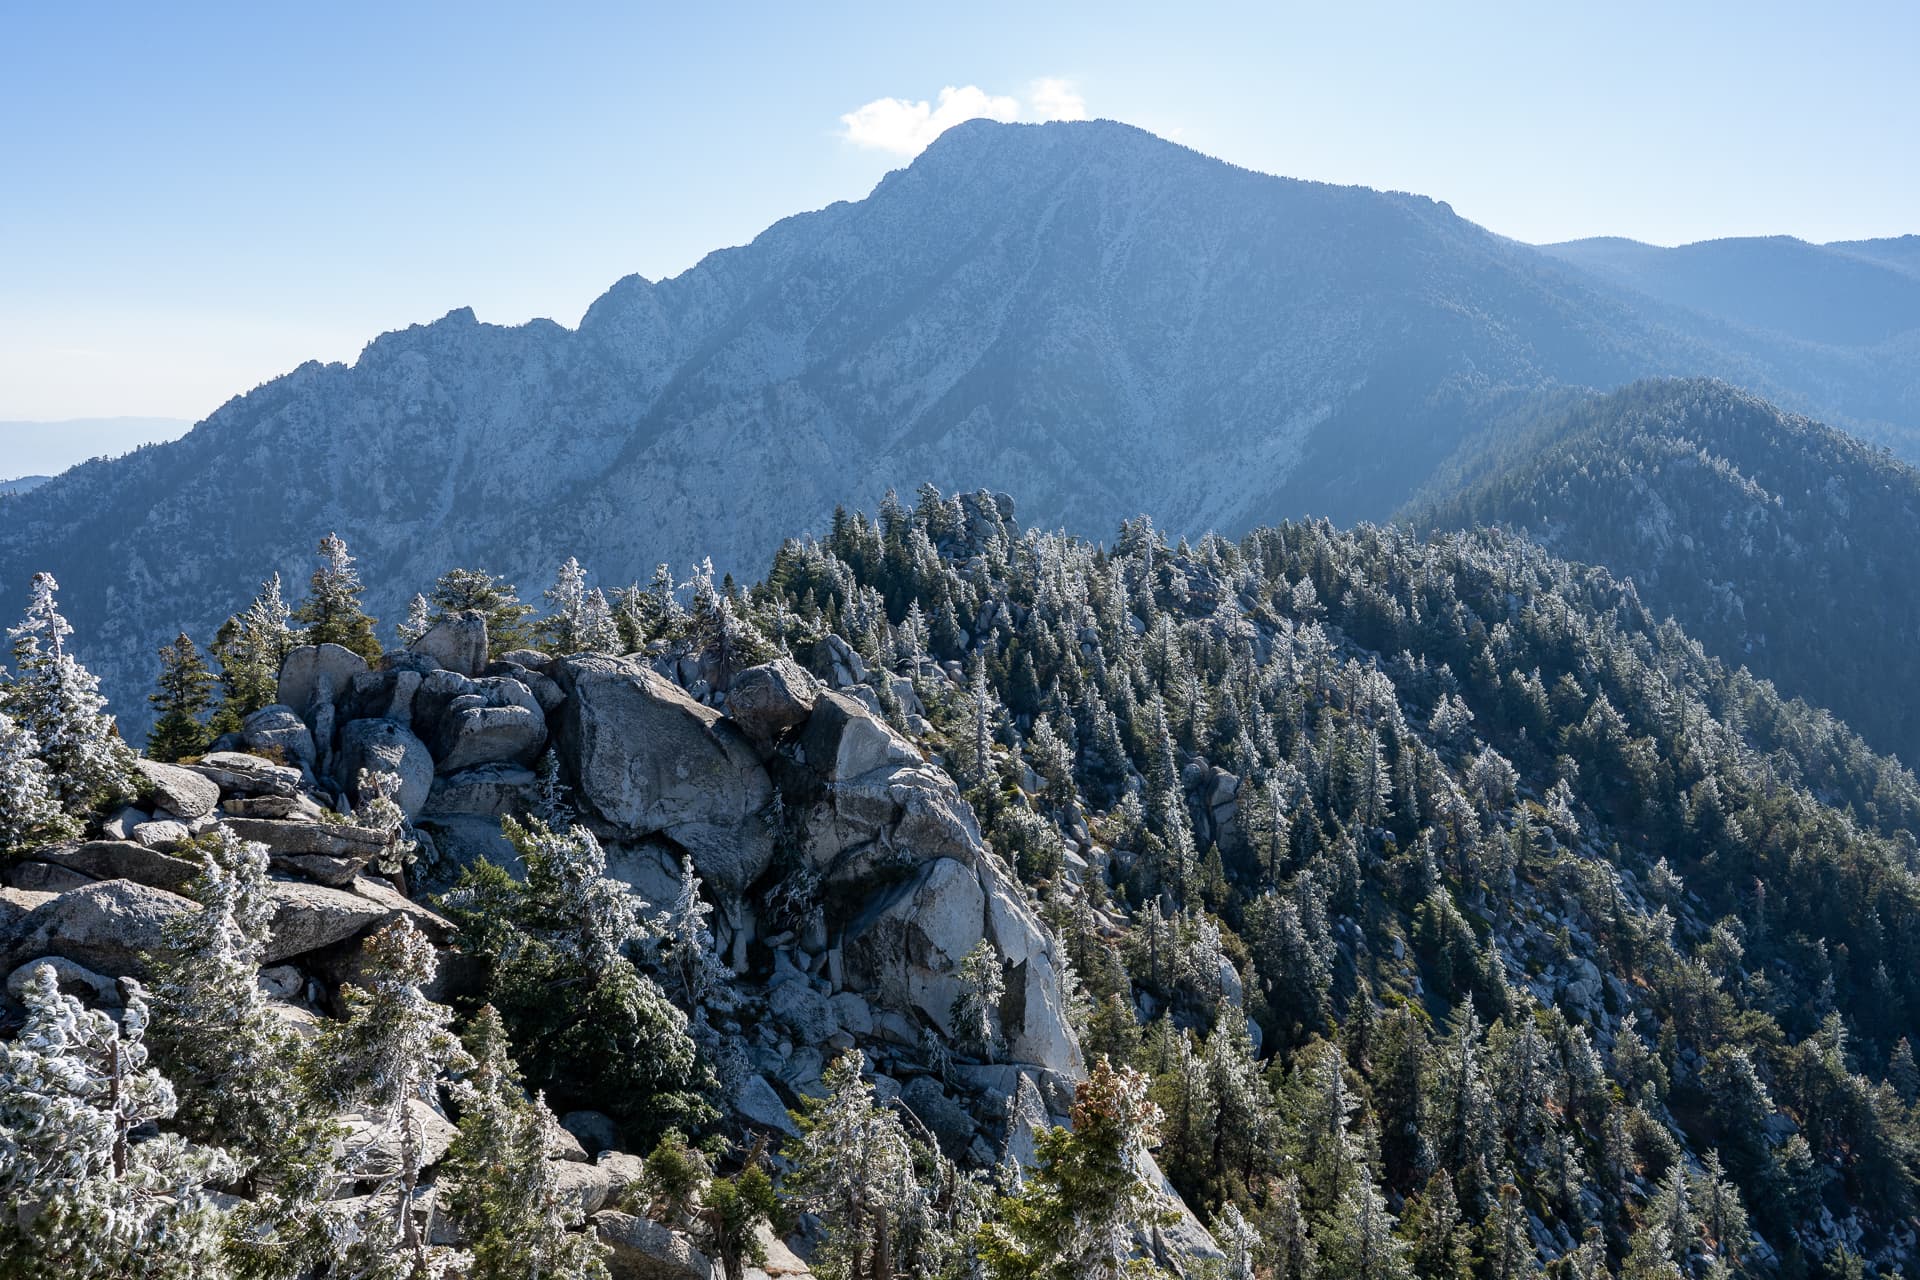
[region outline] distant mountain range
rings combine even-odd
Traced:
[[[53,477],[45,475],[27,475],[9,479],[0,480],[0,496],[9,496],[29,491],[49,481]]]
[[[620,280],[572,331],[546,320],[510,328],[480,324],[468,310],[374,340],[353,365],[310,363],[229,403],[180,441],[76,469],[0,507],[0,617],[16,611],[34,568],[58,574],[86,657],[104,673],[123,711],[150,680],[153,648],[183,627],[202,639],[274,569],[298,592],[320,534],[338,528],[361,557],[372,608],[391,622],[408,596],[457,563],[504,573],[535,593],[571,553],[611,586],[710,552],[721,567],[756,577],[779,541],[840,504],[873,504],[889,486],[993,487],[1018,495],[1023,516],[1097,535],[1141,511],[1167,527],[1235,531],[1293,514],[1385,519],[1452,464],[1589,393],[1651,375],[1713,375],[1920,457],[1920,328],[1900,329],[1912,303],[1902,241],[1827,248],[1749,241],[1742,288],[1661,265],[1688,251],[1536,249],[1487,232],[1432,199],[1261,176],[1113,122],[1010,126],[979,121],[956,127],[865,199],[790,218],[668,281]],[[1862,296],[1861,315],[1779,313],[1765,282],[1802,273],[1806,297]]]
[[[1700,381],[1649,382],[1579,404],[1466,458],[1408,510],[1423,530],[1502,525],[1526,534],[1561,557],[1604,566],[1631,580],[1655,614],[1675,617],[1709,652],[1774,680],[1782,692],[1830,709],[1878,749],[1920,762],[1920,547],[1920,472],[1872,447],[1722,384]]]

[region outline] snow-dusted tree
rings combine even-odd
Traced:
[[[299,1043],[287,1024],[272,1012],[257,977],[273,914],[266,846],[243,839],[222,824],[196,840],[184,856],[198,855],[203,867],[187,891],[201,906],[170,921],[153,960],[153,1001],[163,1015],[152,1036],[156,1060],[174,1082],[179,1098],[179,1123],[193,1138],[255,1151],[296,1117],[292,1090]]]
[[[801,1134],[786,1149],[794,1168],[784,1184],[797,1204],[820,1216],[828,1236],[815,1265],[850,1280],[892,1280],[903,1230],[923,1213],[923,1193],[916,1178],[912,1149],[899,1116],[875,1103],[873,1087],[863,1078],[866,1062],[857,1049],[840,1055],[823,1073],[824,1097],[804,1100],[800,1119]]]
[[[607,1273],[603,1249],[591,1232],[569,1231],[581,1218],[576,1204],[562,1196],[555,1163],[547,1159],[548,1134],[557,1123],[541,1097],[528,1098],[521,1084],[518,1066],[511,1060],[505,1027],[495,1009],[486,1005],[476,1016],[466,1039],[474,1069],[451,1089],[461,1109],[458,1131],[445,1159],[445,1179],[454,1189],[448,1205],[450,1215],[464,1227],[473,1257],[467,1280],[603,1280]]]
[[[1221,1270],[1222,1280],[1256,1280],[1255,1260],[1262,1244],[1261,1236],[1245,1218],[1237,1205],[1228,1200],[1213,1223],[1213,1235],[1225,1255],[1224,1266]]]
[[[120,739],[95,677],[76,661],[65,645],[73,629],[57,608],[57,583],[50,573],[38,573],[33,580],[24,621],[10,630],[15,671],[12,683],[0,687],[0,706],[33,735],[59,804],[67,814],[79,817],[107,802],[128,797],[134,792],[133,752]]]
[[[987,1274],[994,1280],[1112,1280],[1161,1274],[1158,1268],[1134,1255],[1134,1232],[1159,1223],[1167,1215],[1161,1193],[1142,1178],[1147,1154],[1158,1138],[1160,1111],[1148,1098],[1146,1077],[1128,1067],[1115,1068],[1103,1058],[1077,1087],[1071,1129],[1054,1127],[1036,1138],[1038,1162],[1018,1191],[1000,1199],[994,1219],[982,1228],[978,1243]]]
[[[325,1026],[315,1055],[325,1066],[325,1092],[333,1106],[362,1110],[380,1139],[398,1139],[398,1165],[383,1177],[350,1229],[349,1271],[379,1274],[396,1258],[417,1277],[437,1276],[459,1261],[458,1254],[428,1243],[414,1201],[421,1171],[421,1120],[416,1110],[430,1105],[436,1078],[449,1069],[463,1070],[473,1065],[449,1027],[452,1011],[427,999],[422,989],[434,978],[439,963],[431,942],[404,916],[378,930],[363,946],[363,982],[341,987],[345,1016]]]
[[[701,883],[690,858],[683,857],[679,885],[674,898],[657,923],[662,971],[669,976],[671,992],[685,1010],[730,1007],[733,973],[719,958],[709,919],[714,909],[701,895]]]
[[[319,542],[320,563],[310,578],[309,596],[292,616],[307,625],[306,642],[312,644],[333,643],[348,649],[371,661],[382,651],[374,633],[375,621],[365,613],[360,600],[364,587],[346,542],[331,532]]]
[[[430,603],[424,594],[416,593],[409,603],[407,618],[395,625],[396,634],[402,646],[409,646],[425,634],[434,624]]]
[[[192,1146],[177,1134],[160,1134],[135,1142],[133,1132],[174,1113],[174,1090],[160,1072],[147,1064],[148,1007],[138,984],[127,979],[125,1009],[119,1022],[60,993],[52,965],[40,965],[21,994],[27,1018],[14,1040],[0,1043],[0,1274],[46,1280],[87,1280],[137,1276],[168,1280],[212,1280],[227,1274],[220,1252],[225,1216],[211,1201],[210,1186],[231,1176],[235,1165],[222,1151]]]
[[[1411,1280],[1413,1274],[1407,1257],[1408,1245],[1395,1231],[1396,1220],[1370,1176],[1363,1173],[1351,1181],[1325,1219],[1317,1239],[1322,1274],[1348,1280]]]
[[[1001,1047],[1001,1038],[998,1026],[999,1007],[1005,991],[1001,956],[992,943],[983,937],[962,959],[957,975],[959,990],[952,1003],[950,1014],[956,1038],[962,1046],[992,1061]]]
[[[533,606],[520,602],[515,585],[482,570],[457,568],[444,573],[437,581],[430,602],[434,606],[433,621],[474,609],[485,615],[488,629],[489,655],[495,657],[528,644],[531,638],[526,620],[534,611]]]
[[[558,753],[550,748],[542,757],[537,767],[535,797],[532,816],[552,829],[567,829],[573,825],[576,815],[570,800],[570,790],[562,779]]]
[[[418,842],[409,837],[409,822],[398,797],[405,783],[396,773],[362,768],[355,780],[356,806],[353,815],[360,825],[384,833],[388,839],[387,847],[379,856],[375,865],[380,872],[400,879],[404,887],[406,868],[412,864],[419,847]]]
[[[772,649],[750,622],[741,616],[729,594],[714,584],[711,560],[705,558],[695,568],[689,583],[692,605],[687,625],[688,639],[695,649],[712,660],[722,687],[742,668],[771,655]]]
[[[277,572],[263,583],[260,591],[244,610],[228,619],[217,632],[211,651],[221,664],[220,682],[223,697],[210,727],[219,734],[238,730],[245,716],[277,701],[277,677],[286,655],[302,638],[290,628],[290,611],[282,596],[281,580]]]
[[[73,831],[73,824],[62,812],[57,801],[53,780],[39,757],[39,743],[30,730],[0,710],[0,856],[54,840]]]
[[[527,868],[523,883],[491,863],[470,867],[443,901],[461,928],[461,944],[484,965],[483,995],[500,1011],[530,1077],[559,1102],[604,1105],[638,1137],[654,1137],[671,1126],[701,1124],[713,1114],[704,1097],[713,1084],[688,1033],[688,1020],[655,981],[637,969],[627,948],[651,936],[641,918],[642,901],[605,874],[605,853],[591,833],[578,825],[563,836],[540,822],[506,819],[501,826]]]
[[[1271,1280],[1307,1280],[1317,1274],[1317,1248],[1312,1238],[1302,1200],[1302,1189],[1296,1174],[1289,1172],[1271,1184],[1260,1221],[1263,1238],[1262,1256],[1270,1271]]]
[[[161,667],[155,692],[148,699],[158,716],[148,738],[148,755],[155,760],[174,761],[203,752],[213,735],[203,719],[207,711],[215,680],[190,637],[181,631],[174,642],[159,649]]]
[[[589,589],[586,584],[586,572],[575,557],[569,557],[559,568],[554,586],[544,593],[551,613],[540,625],[540,631],[550,651],[559,654],[613,650],[619,648],[619,635],[610,606],[598,588]]]

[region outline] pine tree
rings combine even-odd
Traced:
[[[433,626],[433,619],[427,598],[422,594],[416,593],[409,603],[407,618],[395,625],[396,635],[402,647],[409,647],[428,632]]]
[[[12,1042],[0,1042],[0,1265],[0,1274],[46,1280],[106,1280],[135,1275],[163,1280],[218,1280],[227,1273],[220,1252],[225,1217],[209,1193],[236,1170],[224,1151],[195,1147],[169,1132],[134,1142],[133,1131],[173,1114],[173,1087],[147,1060],[148,1008],[138,983],[124,979],[125,1007],[119,1022],[60,993],[54,968],[43,964],[34,971],[22,995],[26,1019]]]
[[[173,643],[159,649],[161,668],[156,690],[148,699],[158,714],[148,739],[148,757],[161,761],[175,761],[202,753],[213,735],[202,718],[207,712],[215,680],[190,637],[182,631]]]
[[[463,1226],[473,1254],[468,1280],[522,1280],[529,1277],[551,1277],[556,1280],[606,1280],[605,1250],[591,1233],[568,1230],[578,1224],[578,1209],[562,1197],[554,1163],[547,1158],[548,1134],[557,1123],[540,1098],[525,1096],[517,1067],[510,1057],[506,1031],[497,1012],[487,1005],[476,1015],[466,1041],[474,1069],[452,1089],[462,1111],[457,1133],[445,1159],[445,1179],[454,1189],[447,1206],[451,1217]]]
[[[282,596],[281,581],[277,572],[262,583],[261,590],[242,612],[229,618],[221,627],[210,650],[220,664],[221,703],[209,727],[216,733],[238,732],[246,716],[277,701],[278,676],[286,656],[302,637],[290,628],[290,612]]]
[[[586,587],[586,572],[574,557],[570,557],[560,566],[554,586],[544,594],[552,612],[539,626],[550,653],[612,652],[619,647],[620,639],[611,608],[600,589]]]
[[[1408,1245],[1395,1232],[1396,1221],[1371,1178],[1363,1175],[1352,1179],[1333,1209],[1323,1218],[1316,1238],[1323,1274],[1350,1280],[1412,1280],[1413,1273],[1407,1259]]]
[[[990,1280],[1116,1280],[1161,1274],[1157,1268],[1134,1256],[1133,1232],[1161,1220],[1165,1211],[1159,1192],[1144,1181],[1140,1171],[1159,1134],[1160,1110],[1148,1099],[1146,1078],[1128,1068],[1115,1069],[1103,1059],[1076,1089],[1071,1129],[1053,1128],[1037,1137],[1038,1162],[1021,1188],[997,1201],[995,1216],[980,1232],[979,1251]]]
[[[382,652],[375,636],[375,621],[364,612],[360,598],[364,588],[346,542],[331,532],[319,544],[320,563],[311,577],[308,597],[292,617],[307,625],[306,644],[337,644],[372,662]]]
[[[691,1011],[732,1007],[732,972],[719,957],[709,921],[714,909],[701,895],[701,883],[690,858],[682,857],[680,882],[676,895],[657,926],[662,965],[672,982],[672,993],[682,1008]]]
[[[476,610],[486,616],[489,656],[496,658],[512,650],[527,647],[533,640],[526,620],[535,612],[533,606],[520,602],[515,585],[482,570],[456,568],[441,575],[430,598],[435,622],[468,610]]]
[[[55,784],[46,766],[39,760],[40,744],[31,731],[0,710],[0,858],[57,839],[72,832],[75,824],[62,813],[56,798]]]
[[[1001,957],[991,942],[983,938],[962,959],[957,976],[960,990],[953,1000],[950,1014],[955,1037],[963,1047],[979,1054],[989,1062],[993,1061],[1001,1045],[998,1023],[1000,1003],[1005,991]]]
[[[15,667],[13,683],[0,687],[0,711],[6,712],[33,737],[59,807],[71,817],[83,817],[107,803],[132,797],[135,789],[134,756],[119,737],[95,677],[75,660],[65,643],[73,628],[57,610],[57,584],[51,574],[41,573],[34,576],[24,621],[9,630]]]
[[[1225,1255],[1225,1264],[1221,1274],[1223,1280],[1256,1280],[1255,1259],[1263,1243],[1259,1234],[1245,1218],[1237,1205],[1230,1200],[1223,1207],[1213,1226],[1212,1234]]]
[[[838,1056],[823,1075],[824,1097],[805,1100],[798,1118],[801,1132],[786,1151],[793,1168],[785,1183],[796,1204],[820,1216],[828,1237],[815,1264],[852,1280],[893,1280],[902,1225],[924,1213],[910,1142],[898,1116],[875,1103],[873,1088],[863,1077],[866,1061],[857,1049]]]
[[[398,1206],[380,1196],[369,1202],[353,1227],[353,1243],[348,1251],[348,1267],[365,1269],[392,1265],[388,1260],[398,1253],[416,1276],[436,1276],[459,1260],[451,1251],[429,1244],[413,1204],[421,1173],[419,1108],[429,1106],[435,1082],[443,1071],[469,1069],[473,1064],[448,1027],[452,1011],[427,999],[422,990],[433,978],[439,964],[431,942],[404,916],[377,931],[363,946],[363,985],[349,983],[340,990],[345,1016],[324,1028],[315,1057],[322,1066],[325,1096],[338,1108],[358,1108],[370,1117],[377,1135],[398,1140],[399,1169],[389,1184]]]
[[[156,1060],[174,1082],[180,1101],[178,1122],[193,1138],[245,1150],[256,1144],[271,1145],[299,1111],[293,1087],[299,1043],[286,1023],[274,1014],[257,978],[273,915],[266,846],[242,839],[222,824],[198,839],[184,854],[201,858],[201,870],[186,892],[201,905],[166,924],[163,943],[153,959],[153,999],[164,1015],[152,1038]]]

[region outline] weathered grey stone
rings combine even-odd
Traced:
[[[209,752],[187,768],[215,783],[223,796],[259,797],[264,796],[296,796],[300,791],[302,776],[298,769],[276,764],[259,756],[237,751]]]
[[[285,706],[302,710],[309,708],[323,683],[330,683],[334,695],[349,689],[353,677],[368,670],[366,660],[342,646],[328,643],[317,646],[303,644],[290,651],[282,665],[278,685],[278,701]]]
[[[819,691],[818,683],[811,674],[790,659],[783,657],[769,663],[749,668],[736,674],[728,688],[726,706],[728,716],[751,737],[764,743],[803,723],[813,710]]]
[[[841,1028],[828,999],[806,983],[797,981],[780,984],[768,992],[768,1007],[771,1014],[791,1030],[799,1043],[805,1045],[820,1045]]]
[[[442,619],[408,646],[411,652],[431,657],[441,668],[469,676],[477,675],[487,663],[488,633],[486,616],[478,610],[466,610]]]
[[[274,907],[269,938],[263,958],[266,963],[273,964],[347,940],[393,917],[389,906],[344,890],[305,882],[276,879],[269,882],[269,893]]]
[[[315,736],[306,721],[289,705],[272,705],[252,713],[243,721],[240,736],[248,751],[270,759],[277,758],[289,764],[311,768],[316,760]]]
[[[54,898],[53,892],[10,885],[0,888],[0,945],[4,945],[6,939],[10,938],[19,922],[40,906]]]
[[[328,811],[304,793],[299,795],[235,796],[221,802],[221,810],[230,817],[318,822],[323,821]]]
[[[130,839],[132,829],[141,823],[150,820],[151,814],[127,805],[101,824],[101,834],[105,839],[113,841],[125,841]]]
[[[0,871],[10,888],[47,894],[58,894],[93,883],[97,878],[67,867],[36,859],[7,862]]]
[[[530,769],[512,763],[495,763],[435,777],[422,812],[426,815],[459,814],[497,818],[526,812],[532,804],[538,779]]]
[[[220,788],[213,780],[190,768],[141,758],[135,764],[144,781],[143,790],[151,794],[157,805],[185,819],[202,817],[212,812],[220,801]]]
[[[914,877],[880,896],[844,930],[842,949],[848,987],[899,1009],[917,1008],[945,1033],[952,1034],[951,1009],[961,990],[957,972],[961,960],[984,935],[984,894],[972,868],[953,859],[942,858],[926,863]]]
[[[784,1102],[764,1076],[750,1075],[743,1081],[735,1095],[735,1109],[742,1118],[756,1125],[790,1135],[796,1132]]]
[[[33,857],[97,880],[124,878],[152,887],[180,893],[199,872],[202,865],[198,858],[176,857],[142,844],[128,841],[93,841],[75,845],[61,845],[34,851]]]
[[[682,1236],[648,1219],[613,1210],[604,1210],[591,1216],[590,1222],[596,1234],[612,1250],[606,1264],[613,1280],[713,1280],[716,1273],[712,1262]]]
[[[199,908],[185,897],[125,879],[114,879],[87,884],[43,901],[16,924],[1,961],[10,972],[27,958],[56,954],[107,976],[144,975],[143,955],[161,946],[165,924]]]
[[[423,672],[404,668],[371,671],[356,675],[338,703],[338,715],[343,722],[364,719],[389,719],[411,729],[413,700],[424,679]]]
[[[854,699],[838,692],[822,691],[817,699],[798,743],[806,765],[833,783],[861,778],[887,768],[917,766],[925,763],[918,750]]]
[[[21,963],[9,975],[4,986],[8,995],[17,1001],[21,1000],[37,969],[43,965],[52,966],[58,987],[63,994],[74,996],[89,1004],[104,1008],[119,1008],[123,1002],[117,982],[62,956],[44,956]]]
[[[451,699],[436,723],[431,741],[437,772],[447,774],[489,763],[530,763],[548,738],[545,717],[531,691],[518,681],[505,677],[485,677],[471,682],[471,690]]]
[[[185,824],[173,820],[155,819],[136,825],[131,834],[134,842],[150,850],[171,851],[191,839],[191,832]]]
[[[931,1077],[921,1076],[912,1080],[905,1087],[902,1100],[937,1138],[943,1150],[956,1159],[967,1150],[976,1136],[976,1126],[966,1108],[946,1094],[938,1082]]]
[[[629,1189],[638,1186],[646,1176],[645,1160],[639,1156],[615,1150],[604,1150],[596,1156],[594,1162],[607,1173],[609,1181],[609,1202],[618,1204]]]
[[[561,759],[572,768],[575,799],[626,839],[662,834],[687,851],[704,880],[720,892],[738,894],[760,876],[771,862],[774,838],[762,814],[772,797],[772,784],[754,749],[739,729],[634,659],[583,655],[554,660],[548,671],[569,697],[555,717]]]
[[[595,1164],[571,1161],[560,1161],[552,1165],[559,1200],[571,1215],[577,1213],[583,1216],[591,1216],[607,1204],[611,1189],[611,1180],[607,1170]]]
[[[545,673],[553,659],[547,654],[539,650],[523,648],[508,651],[499,656],[498,661],[518,665],[533,671]]]
[[[298,969],[291,965],[282,964],[262,969],[257,978],[261,988],[270,995],[283,999],[293,999],[301,995],[305,986],[305,979]]]
[[[482,857],[521,878],[525,870],[517,852],[504,836],[498,819],[486,816],[450,814],[423,814],[416,829],[430,838],[438,855],[421,884],[409,883],[417,892],[423,884],[438,890],[450,886],[462,869],[473,865]]]
[[[409,818],[417,816],[425,806],[434,780],[435,762],[426,745],[405,726],[393,719],[364,719],[347,722],[340,731],[340,743],[333,776],[359,800],[358,781],[362,770],[395,774],[401,781],[396,801]]]
[[[376,829],[343,823],[290,821],[229,817],[225,825],[243,838],[265,844],[274,865],[293,870],[327,885],[347,886],[368,861],[386,850],[390,837]]]
[[[336,1117],[345,1131],[341,1151],[341,1167],[359,1181],[391,1177],[400,1170],[401,1136],[397,1126],[391,1127],[364,1112],[354,1111]],[[405,1104],[418,1136],[418,1152],[422,1168],[429,1168],[444,1158],[456,1135],[456,1128],[448,1119],[421,1099],[411,1099]]]

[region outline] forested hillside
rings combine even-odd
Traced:
[[[1601,565],[1633,581],[1650,610],[1677,618],[1709,652],[1775,681],[1785,693],[1831,709],[1881,750],[1920,760],[1920,722],[1914,692],[1920,683],[1920,473],[1878,449],[1723,384],[1696,380],[1648,382],[1582,403],[1483,449],[1407,511],[1419,529],[1507,526],[1571,560]]]
[[[568,561],[537,632],[504,583],[471,570],[419,585],[405,650],[380,655],[336,696],[310,644],[271,687],[257,688],[248,635],[370,646],[344,544],[331,540],[295,638],[266,594],[224,633],[226,747],[309,747],[306,793],[405,835],[406,785],[352,772],[362,759],[405,771],[412,742],[379,719],[405,684],[428,773],[421,851],[379,854],[395,876],[455,887],[419,920],[440,953],[393,925],[355,962],[332,950],[296,960],[325,1029],[310,1072],[344,1101],[382,1108],[450,1081],[460,1136],[437,1173],[400,1154],[420,1206],[491,1158],[506,1181],[454,1204],[444,1239],[400,1233],[441,1219],[379,1209],[394,1185],[302,1213],[373,1215],[396,1257],[422,1259],[463,1239],[595,1256],[537,1156],[479,1149],[474,1114],[529,1115],[518,1072],[566,1106],[604,1109],[617,1141],[654,1142],[637,1182],[589,1223],[619,1267],[695,1241],[750,1262],[749,1229],[770,1217],[822,1275],[1031,1278],[1134,1273],[1276,1279],[1850,1276],[1909,1267],[1920,1192],[1920,1072],[1911,1049],[1920,997],[1920,784],[1839,722],[1714,659],[1619,580],[1496,530],[1418,540],[1399,530],[1295,523],[1189,544],[1132,521],[1107,546],[1019,527],[1008,498],[929,490],[785,547],[751,590],[696,573],[690,603],[667,576],[608,594]],[[251,1154],[241,1204],[185,1199],[210,1258],[308,1222],[277,1192],[278,1148]],[[175,961],[165,996],[143,1005],[189,1116],[212,1100],[168,1020],[209,999]],[[202,899],[258,921],[261,866],[235,842],[206,846]],[[22,996],[37,1055],[61,1017],[51,966]],[[186,769],[246,787],[274,766],[218,751]],[[140,1114],[199,1143],[246,1138],[157,1104]],[[24,675],[12,707],[42,724],[43,655],[16,649]],[[762,1071],[809,1103],[795,1133],[768,1089],[724,1086]],[[364,1043],[389,1056],[375,1083],[323,1063]],[[10,866],[101,867],[25,840]],[[492,822],[510,837],[499,868],[462,842]],[[162,691],[189,737],[209,692]],[[16,1048],[9,1106],[45,1092]],[[303,1052],[282,1039],[245,1079],[257,1081]],[[221,1164],[179,1174],[187,1187],[233,1185]],[[273,862],[333,875],[330,862],[274,849]],[[492,629],[541,645],[489,654]],[[92,1187],[121,1188],[102,1144]],[[479,1074],[445,1033],[457,1012]],[[664,848],[682,874],[634,870]],[[826,1062],[814,1043],[870,1050]]]

